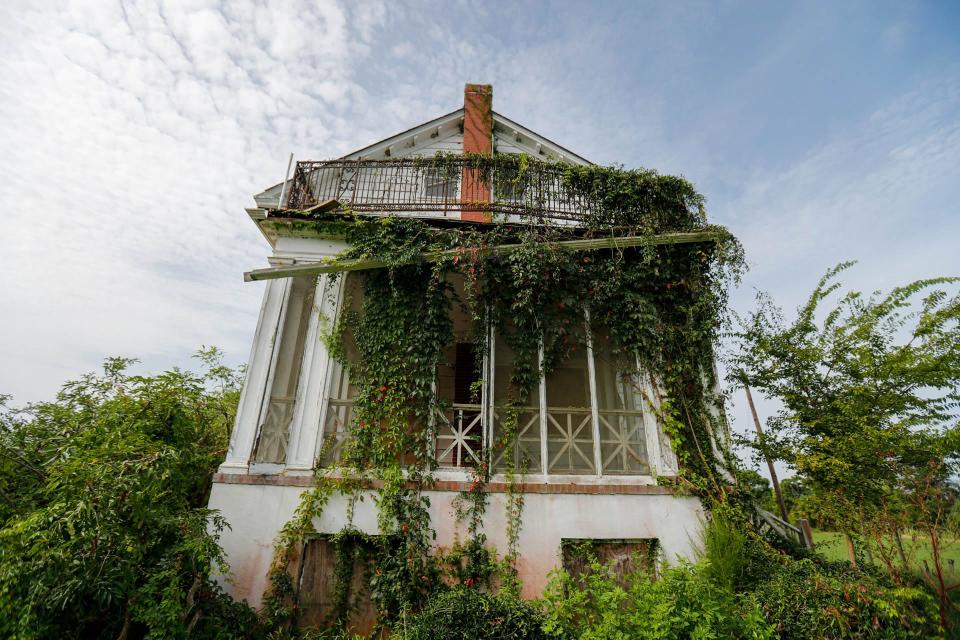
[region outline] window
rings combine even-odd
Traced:
[[[639,391],[631,380],[623,375],[622,368],[615,363],[607,334],[594,335],[592,351],[596,376],[596,402],[601,465],[604,474],[650,474],[646,446],[643,401]]]
[[[278,347],[274,360],[270,389],[252,460],[257,463],[284,463],[291,424],[293,419],[295,399],[298,387],[307,329],[312,308],[316,280],[312,277],[298,277],[291,280],[281,327],[278,337]]]
[[[456,200],[458,196],[458,192],[459,176],[452,172],[446,172],[434,167],[430,167],[423,170],[423,183],[424,195],[428,198],[435,198],[439,200]]]
[[[353,417],[353,404],[358,392],[350,377],[350,364],[358,361],[359,355],[355,339],[348,325],[343,336],[343,347],[346,364],[331,359],[327,412],[322,436],[323,440],[319,462],[320,466],[330,466],[340,459],[343,448]],[[346,276],[342,290],[342,300],[340,313],[359,312],[362,306],[362,298],[363,290],[360,278]]]
[[[588,575],[591,570],[591,561],[595,559],[603,565],[610,565],[614,577],[620,585],[626,587],[626,576],[638,570],[644,570],[655,574],[658,565],[659,549],[659,542],[656,538],[643,539],[563,539],[561,544],[563,568],[575,578]]]
[[[521,471],[538,473],[542,470],[541,453],[541,415],[538,389],[532,389],[525,405],[518,409],[507,409],[511,399],[510,378],[515,364],[515,357],[506,335],[494,336],[494,347],[492,372],[492,411],[494,451],[493,470],[498,471],[505,471],[512,456],[512,466],[515,471]],[[516,411],[515,440],[512,450],[505,447],[502,442],[504,435],[510,427],[511,411]],[[499,437],[500,446],[496,446]],[[538,362],[531,365],[538,366]]]
[[[345,613],[338,609],[343,603],[337,601],[338,555],[345,561],[352,562],[346,592],[347,618],[344,622],[347,630],[351,633],[365,636],[371,632],[378,618],[376,607],[371,597],[365,576],[369,568],[369,560],[375,552],[374,545],[364,537],[347,535],[336,542],[328,536],[318,536],[307,541],[298,562],[291,563],[292,577],[297,588],[295,594],[298,613],[296,622],[299,628],[331,628],[338,622],[334,617]],[[340,554],[337,553],[337,544],[341,545]]]
[[[570,357],[547,376],[544,381],[546,398],[548,473],[561,474],[595,474],[594,429],[588,362],[588,351],[584,340],[572,345]]]

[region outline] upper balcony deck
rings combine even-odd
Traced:
[[[517,161],[501,162],[470,156],[448,157],[438,161],[432,158],[407,158],[380,160],[297,161],[293,177],[280,197],[279,211],[304,211],[317,208],[346,210],[371,215],[406,214],[429,218],[460,219],[464,213],[487,213],[493,218],[515,221],[522,219],[552,221],[562,224],[578,224],[595,212],[596,205],[587,197],[573,188],[565,178],[568,167],[562,164]]]

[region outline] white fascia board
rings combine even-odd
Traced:
[[[267,218],[267,210],[263,208],[247,208],[246,210],[247,214],[270,245],[273,247],[276,241],[276,237],[269,234],[262,224]]]

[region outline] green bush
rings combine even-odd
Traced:
[[[760,639],[773,637],[772,628],[764,621],[761,611],[750,596],[739,595],[713,581],[701,565],[684,564],[664,571],[659,579],[641,570],[628,574],[619,580],[610,569],[594,561],[588,571],[576,577],[560,569],[553,574],[542,601],[546,617],[544,627],[551,637],[585,640],[679,640],[687,638],[741,638]]]
[[[882,577],[854,569],[847,563],[816,562],[808,558],[789,562],[776,568],[768,579],[754,586],[757,599],[765,615],[782,639],[835,638],[922,639],[943,638],[936,602],[930,594],[920,589],[907,587],[895,587],[887,583]]]
[[[425,609],[408,621],[405,634],[403,627],[396,629],[393,637],[409,640],[546,640],[547,636],[542,628],[544,618],[532,605],[517,598],[506,595],[493,595],[473,589],[458,587],[442,592],[432,599]]]
[[[574,576],[563,570],[555,572],[542,600],[546,617],[544,628],[552,637],[582,640],[679,640],[689,638],[779,638],[783,640],[816,638],[901,639],[942,638],[936,601],[930,593],[919,588],[895,587],[883,573],[853,568],[849,563],[810,558],[795,559],[778,551],[737,523],[733,515],[717,508],[705,530],[705,550],[699,562],[662,570],[659,578],[642,570],[618,576],[611,566],[605,566],[593,559],[588,570]]]
[[[208,366],[203,375],[175,370],[151,377],[126,375],[127,360],[108,359],[103,376],[90,375],[65,385],[55,401],[0,412],[0,485],[8,499],[0,513],[0,638],[234,638],[257,626],[256,614],[247,606],[232,601],[211,578],[211,568],[226,568],[217,538],[226,523],[206,506],[212,475],[225,451],[239,388],[236,373],[220,365],[215,350],[201,353]]]

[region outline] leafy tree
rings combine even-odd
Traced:
[[[196,638],[239,637],[238,629],[253,625],[254,612],[229,600],[211,578],[211,568],[226,569],[217,539],[226,522],[206,507],[212,474],[225,453],[238,395],[239,373],[223,366],[215,348],[198,353],[206,369],[201,375],[176,369],[152,377],[127,375],[131,359],[107,359],[102,375],[89,375],[64,385],[56,400],[0,412],[0,485],[5,497],[0,517],[0,636],[16,638],[77,638],[100,637]]]
[[[756,504],[766,509],[770,509],[773,504],[773,496],[770,481],[754,469],[744,468],[736,470],[736,475],[737,481],[742,490],[749,494]]]
[[[732,383],[742,380],[783,404],[781,410],[768,420],[767,450],[795,468],[816,496],[820,521],[830,521],[852,536],[870,536],[878,546],[892,539],[899,543],[901,530],[908,525],[922,529],[934,548],[940,547],[952,495],[947,483],[960,469],[958,410],[960,406],[960,296],[950,296],[940,287],[957,285],[959,278],[926,279],[867,297],[858,292],[845,293],[831,310],[821,310],[827,298],[841,287],[835,277],[853,263],[844,263],[827,272],[793,322],[787,324],[781,312],[766,295],[759,296],[757,311],[742,320],[736,334],[741,345],[731,358]],[[943,581],[941,559],[934,557],[935,570],[927,576],[940,593],[942,619],[946,619],[951,587]],[[890,556],[883,556],[895,578],[900,578]]]

